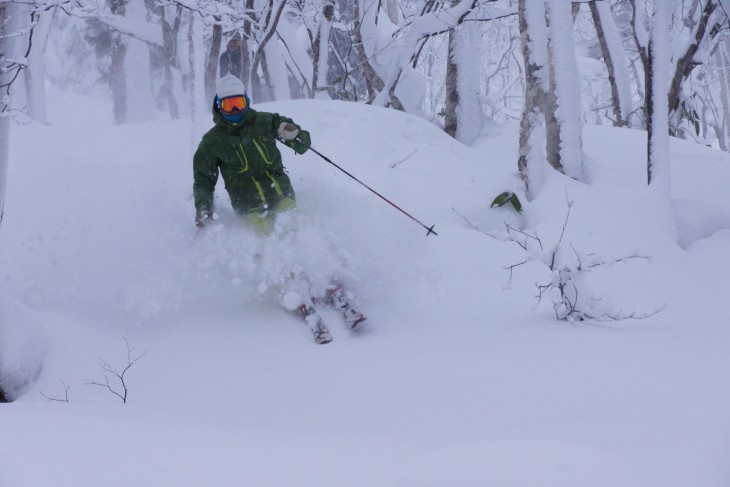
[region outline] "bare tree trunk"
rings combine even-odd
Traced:
[[[444,131],[455,139],[458,126],[457,116],[456,111],[459,104],[459,95],[457,83],[458,75],[458,66],[454,59],[455,39],[456,34],[454,29],[450,29],[448,36],[448,47],[447,64],[445,86]]]
[[[468,24],[464,23],[450,29],[447,60],[445,114],[445,131],[455,139],[467,145],[471,145],[480,134],[483,126],[482,106],[479,96],[481,76],[480,72],[481,50],[481,27],[477,24]]]
[[[7,172],[9,161],[9,153],[11,122],[11,117],[8,112],[13,109],[12,102],[12,86],[17,80],[24,66],[15,60],[21,59],[28,52],[22,52],[21,42],[27,40],[27,35],[20,33],[21,5],[16,3],[0,3],[0,227],[2,224],[7,183]]]
[[[677,61],[669,92],[669,108],[671,112],[675,112],[679,106],[682,86],[688,78],[693,70],[698,64],[693,60],[707,32],[707,28],[710,20],[717,6],[714,0],[706,0],[699,22],[695,28],[694,35],[685,52]]]
[[[644,26],[642,25],[642,21],[639,17],[637,9],[636,0],[628,0],[630,4],[632,13],[631,20],[632,32],[637,49],[641,59],[642,64],[644,67],[648,66],[648,50],[645,41],[640,34],[640,32],[644,32]]]
[[[249,95],[253,95],[252,87],[253,77],[258,75],[251,72],[251,50],[253,25],[250,14],[243,23],[243,31],[240,54],[241,54],[241,72],[239,77],[244,83]],[[254,0],[246,0],[246,12],[254,12]]]
[[[196,151],[200,138],[199,127],[202,127],[203,116],[209,113],[210,108],[209,101],[205,95],[205,70],[206,66],[204,40],[204,23],[202,17],[197,12],[191,11],[189,16],[188,45],[188,52],[190,71],[190,95],[191,117],[191,151]]]
[[[575,21],[578,14],[579,14],[581,7],[582,3],[580,2],[573,2],[572,5],[572,12],[573,20]]]
[[[182,8],[177,9],[174,21],[172,25],[168,23],[165,17],[165,9],[161,8],[161,22],[163,38],[163,61],[164,81],[161,90],[161,96],[166,99],[170,115],[172,119],[178,119],[180,116],[178,103],[174,94],[172,70],[173,64],[177,58],[177,37],[181,23],[182,13]]]
[[[112,40],[110,49],[111,53],[110,84],[112,92],[113,102],[113,116],[115,124],[122,124],[126,122],[127,118],[127,102],[125,66],[126,52],[127,47],[121,33],[114,31],[111,35]],[[125,16],[126,10],[125,0],[110,0],[110,9],[113,15]]]
[[[667,46],[670,41],[669,35],[671,12],[670,7],[665,4],[655,3],[653,8],[654,12],[648,50],[646,78],[647,134],[648,141],[647,148],[647,181],[650,186],[657,188],[669,200],[669,124],[668,95],[665,81],[668,73],[670,60]]]
[[[628,121],[624,118],[621,107],[621,99],[615,73],[615,62],[621,62],[618,60],[614,60],[613,56],[607,42],[604,30],[603,23],[606,19],[602,19],[598,6],[593,2],[589,4],[591,13],[593,17],[596,31],[603,58],[607,68],[609,83],[611,90],[612,105],[614,117],[614,126],[622,127],[628,125]]]
[[[10,107],[10,92],[11,78],[8,63],[5,59],[13,59],[13,53],[9,48],[10,43],[8,35],[11,31],[10,13],[13,7],[7,3],[0,3],[0,228],[2,225],[5,198],[5,194],[7,186],[7,170],[9,158],[10,132],[10,118],[4,114]]]
[[[261,56],[260,66],[261,65],[263,82],[262,89],[262,101],[271,101],[275,100],[273,85],[270,73],[267,62],[266,51],[264,51]]]
[[[37,22],[30,34],[30,40],[31,44],[28,59],[28,69],[25,70],[25,83],[29,113],[33,119],[41,123],[47,124],[45,88],[45,80],[46,76],[45,63],[43,58],[53,16],[55,15],[56,8],[42,13],[37,12],[32,15],[32,19]]]
[[[285,2],[281,0],[274,11],[274,0],[269,0],[269,9],[267,13],[267,18],[265,22],[265,31],[266,33],[259,43],[256,50],[253,54],[251,62],[251,87],[254,98],[260,100],[264,94],[262,89],[261,82],[257,74],[259,66],[260,66],[266,45],[275,33],[278,24],[285,6]]]
[[[211,100],[215,97],[215,92],[218,68],[222,39],[222,26],[216,22],[213,26],[210,49],[208,53],[208,58],[206,63],[205,80],[205,93],[206,99]]]
[[[655,106],[654,95],[654,57],[652,51],[652,44],[650,40],[647,58],[647,64],[645,67],[645,101],[646,113],[647,145],[647,183],[650,184],[652,179],[652,165],[653,161],[652,152],[652,145],[651,141],[654,139],[656,130],[654,122],[654,115],[658,107]],[[668,132],[669,127],[665,128]]]
[[[546,157],[547,161],[553,168],[562,173],[565,172],[560,159],[560,124],[556,116],[556,112],[558,108],[557,93],[557,83],[555,73],[555,54],[548,35],[547,52],[548,87],[544,97],[544,112],[546,131]],[[550,21],[546,21],[548,26]]]
[[[243,40],[241,44],[241,72],[240,79],[244,81],[245,87],[251,94],[252,77],[257,76],[257,74],[251,72],[251,58],[250,51],[248,48],[249,41]]]
[[[313,70],[312,81],[312,96],[316,97],[321,90],[319,84],[328,85],[326,77],[328,70],[328,60],[329,42],[332,23],[334,16],[334,5],[328,3],[323,8],[322,15],[317,24],[316,32],[312,41]],[[329,97],[334,99],[337,98],[333,88],[328,88]]]
[[[161,110],[166,108],[169,112],[172,119],[179,119],[178,103],[174,95],[172,67],[177,65],[177,36],[180,26],[183,7],[179,6],[175,9],[175,14],[172,23],[168,22],[166,13],[171,6],[165,7],[158,3],[146,2],[148,20],[159,23],[162,36],[162,45],[149,45],[150,58],[154,60],[150,67],[151,73],[159,83],[159,90],[156,96],[157,107]],[[162,74],[157,73],[158,69]]]
[[[639,18],[636,2],[636,0],[628,0],[631,8],[631,26],[633,39],[636,46],[644,73],[644,80],[643,94],[641,86],[639,89],[639,93],[644,99],[644,107],[647,107],[647,97],[646,93],[648,89],[646,85],[646,71],[647,73],[649,63],[648,58],[648,47],[644,38],[645,33],[641,18]],[[640,76],[637,76],[637,84],[641,83]]]
[[[361,31],[361,27],[362,20],[361,15],[360,0],[354,0],[354,14],[353,18],[354,28],[354,44],[362,67],[368,93],[368,103],[372,103],[379,92],[383,90],[385,85],[383,81],[378,75],[370,63],[364,47]]]
[[[4,116],[0,116],[0,228],[2,225],[4,210],[5,197],[7,186],[7,173],[9,158],[10,132],[10,117]],[[0,110],[4,110],[6,106],[5,102],[0,102]],[[3,6],[0,6],[0,14],[2,14]],[[5,89],[3,91],[1,96],[5,95]],[[2,52],[2,45],[0,45],[0,52]]]
[[[730,87],[728,84],[728,78],[727,71],[730,67],[727,61],[726,55],[721,48],[716,51],[717,63],[719,68],[720,86],[720,92],[722,108],[722,120],[717,120],[718,128],[717,134],[721,149],[727,152],[730,133],[730,124],[728,118],[730,115]],[[728,45],[729,40],[726,40],[724,44]]]

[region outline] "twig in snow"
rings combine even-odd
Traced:
[[[89,382],[85,385],[93,385],[103,387],[107,389],[122,400],[126,404],[128,396],[128,387],[125,378],[126,374],[132,366],[142,358],[146,354],[146,350],[136,357],[132,358],[132,353],[135,349],[129,345],[128,339],[124,336],[127,352],[127,364],[120,372],[114,369],[101,358],[99,356],[100,367],[104,376],[104,383],[94,382]],[[111,385],[109,380],[110,376],[120,383],[116,388]]]
[[[477,231],[490,237],[494,238],[498,240],[494,235],[490,234],[479,228],[476,224],[471,221],[465,216],[460,213],[453,207],[452,206],[452,211],[465,221],[470,227]]]
[[[42,391],[40,391],[40,394],[50,402],[64,402],[68,403],[69,399],[68,392],[70,388],[70,386],[66,385],[64,381],[61,379],[59,379],[63,386],[65,394],[65,398],[61,399],[48,396]]]
[[[407,160],[411,157],[417,152],[417,148],[410,153],[410,154],[404,158],[398,161],[391,163],[390,166],[391,168],[395,168],[397,166],[401,164]]]

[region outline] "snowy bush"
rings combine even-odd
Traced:
[[[504,233],[485,231],[454,210],[463,219],[471,226],[482,233],[498,240],[513,242],[523,249],[527,256],[523,261],[506,267],[511,282],[514,269],[528,263],[537,262],[548,268],[549,276],[545,281],[536,283],[538,291],[537,298],[539,303],[545,298],[550,299],[557,319],[572,322],[588,320],[607,321],[615,321],[627,319],[642,319],[658,313],[662,308],[646,313],[617,311],[603,304],[599,293],[592,290],[588,282],[588,275],[594,271],[607,268],[636,259],[649,260],[649,257],[635,253],[609,259],[595,253],[581,250],[565,239],[567,229],[574,201],[569,199],[566,193],[567,211],[560,235],[554,244],[546,245],[536,231],[524,230],[511,221],[504,221]]]

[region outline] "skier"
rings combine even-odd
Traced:
[[[310,136],[289,118],[273,113],[259,112],[251,108],[243,83],[233,75],[227,75],[220,80],[213,108],[214,127],[205,134],[194,156],[194,194],[196,210],[196,225],[201,228],[211,223],[213,211],[213,195],[219,172],[223,177],[234,211],[261,234],[270,234],[276,214],[296,207],[295,194],[289,178],[285,173],[281,155],[275,143],[279,140],[300,154],[306,153],[310,144]]]
[[[240,78],[242,73],[241,44],[241,37],[239,33],[235,33],[230,39],[227,44],[226,50],[219,56],[219,70],[221,79],[227,75],[231,74]]]
[[[194,156],[193,164],[194,180],[193,190],[196,210],[195,224],[202,229],[213,222],[214,192],[219,173],[222,175],[234,212],[261,236],[271,234],[278,213],[296,210],[295,194],[290,179],[286,174],[276,142],[280,141],[299,154],[305,153],[311,145],[310,135],[291,119],[275,113],[260,112],[252,109],[243,83],[232,74],[221,79],[217,87],[213,110],[214,127],[204,135]],[[314,308],[314,303],[309,296],[309,286],[305,278],[292,276],[289,289],[282,290],[282,304],[289,309],[297,309],[312,330],[318,343],[326,343],[331,340],[328,330]],[[351,329],[366,319],[353,308],[341,286],[335,284],[327,293],[323,301],[328,305],[339,308]],[[299,297],[299,302],[291,303],[292,293]]]

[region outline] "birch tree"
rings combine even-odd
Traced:
[[[574,179],[583,180],[582,126],[581,117],[580,84],[573,37],[573,24],[572,3],[568,0],[545,0],[545,7],[548,38],[548,65],[549,87],[547,98],[548,111],[554,113],[554,117],[547,115],[547,159],[553,167],[562,168],[565,174]]]
[[[714,127],[717,136],[720,149],[724,151],[728,151],[728,144],[730,137],[730,120],[727,119],[730,117],[730,84],[728,79],[730,67],[726,50],[721,49],[717,49],[714,56],[716,67],[718,72],[719,94],[721,101],[721,109],[718,115],[715,119]],[[728,43],[726,38],[722,44],[727,47]]]
[[[329,71],[329,51],[330,35],[332,28],[332,24],[334,17],[334,3],[327,2],[322,8],[321,14],[319,15],[311,36],[313,69],[312,72],[312,88],[313,96],[321,98],[324,97],[337,98],[328,82],[327,75]]]
[[[211,36],[210,45],[206,62],[205,75],[205,94],[206,100],[213,100],[215,93],[216,81],[218,77],[218,63],[221,52],[222,40],[223,36],[221,23],[215,23],[212,28],[212,32]]]
[[[544,116],[544,108],[547,86],[547,75],[546,71],[547,59],[547,35],[544,4],[519,0],[518,11],[522,56],[524,61],[525,83],[524,106],[520,127],[518,169],[527,189],[528,198],[533,199],[536,195],[542,179],[543,151],[545,145]]]
[[[481,48],[480,38],[481,30],[481,25],[472,23],[460,25],[449,31],[449,43],[446,80],[445,131],[457,140],[468,145],[472,144],[480,133],[482,128],[482,110],[479,98],[479,84]]]
[[[518,168],[527,188],[527,196],[532,199],[536,196],[542,177],[544,159],[556,170],[578,180],[583,180],[582,131],[579,76],[573,38],[573,5],[568,0],[548,0],[537,2],[520,0],[518,4],[519,26],[525,74],[525,86],[524,107],[520,127]],[[541,154],[545,148],[545,157]]]

